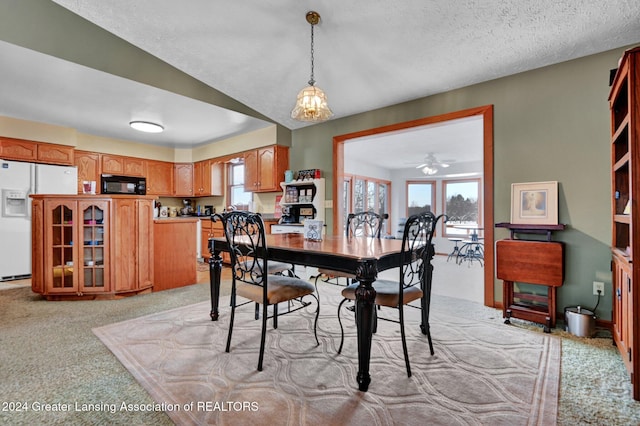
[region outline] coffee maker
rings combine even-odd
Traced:
[[[299,224],[299,208],[296,206],[282,206],[282,214],[281,218],[279,222],[281,224]]]

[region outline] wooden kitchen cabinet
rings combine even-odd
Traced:
[[[83,181],[96,181],[96,192],[100,194],[100,177],[101,171],[100,167],[101,165],[100,154],[92,152],[82,151],[76,150],[74,154],[74,164],[77,168],[78,180],[78,194],[83,194],[83,187],[82,185]]]
[[[98,197],[92,196],[32,195],[32,290],[49,300],[109,298],[150,291],[153,284],[153,239],[152,198],[141,197],[111,196]]]
[[[37,161],[43,163],[49,164],[72,165],[74,161],[74,148],[70,146],[42,143],[37,143]]]
[[[194,195],[194,168],[193,163],[174,163],[174,188],[173,195],[183,197],[190,197]]]
[[[74,148],[71,146],[54,144],[18,139],[4,137],[0,137],[0,157],[7,160],[14,160],[48,164],[73,165],[73,160]]]
[[[201,219],[201,230],[202,234],[201,243],[201,251],[203,258],[207,261],[211,258],[211,254],[209,248],[208,242],[209,238],[218,237],[224,237],[224,229],[221,221],[213,222],[209,219]],[[231,264],[230,254],[227,252],[221,252],[223,263],[227,264]]]
[[[154,221],[154,254],[153,258],[155,279],[153,288],[154,292],[195,284],[197,280],[196,257],[196,231],[198,218],[192,217],[184,217],[172,219],[159,219]]]
[[[194,187],[193,196],[224,196],[224,162],[213,159],[209,159],[194,163]]]
[[[174,172],[173,167],[173,163],[160,161],[148,160],[146,165],[147,171],[147,194],[151,195],[168,196],[173,195],[173,178]]]
[[[113,219],[112,260],[117,267],[112,269],[114,289],[115,293],[133,293],[151,289],[153,282],[153,199],[123,196],[125,197],[114,198],[112,207]]]
[[[288,168],[289,164],[288,151],[288,147],[277,145],[265,147],[250,151],[244,152],[245,176],[245,191],[254,192],[276,192],[281,190],[280,183],[284,178],[284,173]]]
[[[0,140],[2,158],[6,160],[14,160],[35,162],[37,159],[37,143],[20,139],[6,138],[2,137]]]
[[[209,168],[211,175],[211,189],[210,196],[224,196],[225,192],[225,168],[226,164],[222,161],[211,159]]]
[[[101,154],[101,161],[102,173],[109,174],[131,176],[138,176],[142,177],[146,176],[146,166],[147,160],[140,158],[130,157],[108,154]]]
[[[211,175],[210,160],[205,160],[194,163],[194,196],[205,196],[211,194]]]
[[[88,295],[105,294],[110,292],[109,273],[109,219],[110,201],[105,199],[80,200],[69,198],[35,199],[32,207],[38,220],[33,222],[33,253],[32,290],[49,298],[59,298],[63,296],[82,298]]]

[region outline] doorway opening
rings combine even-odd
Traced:
[[[333,177],[333,234],[340,234],[343,226],[345,206],[344,182],[345,178],[345,145],[360,138],[381,136],[424,126],[438,126],[454,120],[477,117],[482,119],[482,181],[481,189],[482,197],[481,214],[484,225],[484,245],[490,249],[485,250],[484,257],[484,305],[496,308],[494,281],[494,255],[493,250],[494,238],[493,225],[494,221],[493,202],[493,105],[487,105],[479,107],[463,110],[380,127],[337,136],[333,137]],[[396,151],[400,147],[390,147]]]

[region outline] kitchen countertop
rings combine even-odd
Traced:
[[[272,222],[276,222],[280,219],[273,217],[273,215],[262,215],[263,221],[271,223]],[[209,220],[210,218],[210,216],[204,216],[200,215],[202,216],[193,216],[191,217],[203,220]]]
[[[199,218],[194,216],[177,216],[175,217],[160,217],[154,218],[154,223],[161,223],[163,224],[181,222],[195,222],[199,220]]]

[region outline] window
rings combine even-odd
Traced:
[[[343,184],[343,191],[345,211],[343,221],[343,231],[346,224],[346,220],[348,213],[353,212],[373,211],[381,215],[389,214],[390,192],[391,182],[374,178],[349,175],[345,174]],[[390,219],[384,222],[382,231],[382,235],[388,234],[390,227],[387,225]]]
[[[435,212],[435,183],[427,181],[407,181],[407,217],[424,212]]]
[[[245,192],[244,187],[244,162],[237,162],[235,163],[229,163],[228,170],[229,175],[228,182],[229,182],[228,195],[229,204],[236,207],[239,210],[249,210],[250,203],[252,202],[252,192]]]
[[[478,229],[482,229],[482,224],[480,212],[480,179],[473,179],[471,180],[443,181],[444,186],[445,208],[445,213],[448,218],[445,228],[445,235],[450,236],[465,237],[470,233],[470,229],[459,229],[455,226],[464,226],[468,228],[476,227]]]

